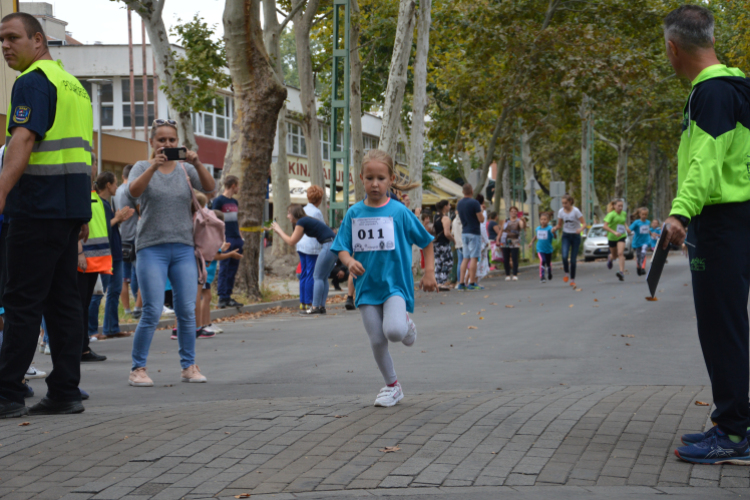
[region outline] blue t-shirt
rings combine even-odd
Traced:
[[[658,228],[651,228],[650,231],[653,234],[651,235],[656,234],[659,238],[661,235],[662,231],[661,227],[656,227]],[[658,238],[654,239],[653,236],[650,241],[650,244],[651,248],[655,248],[658,242]]]
[[[634,234],[632,244],[633,249],[637,249],[642,247],[650,245],[651,237],[650,220],[642,221],[638,219],[631,224],[629,228]]]
[[[109,238],[112,260],[116,262],[123,260],[121,236],[119,230],[119,224],[111,227],[111,221],[114,216],[110,203],[106,200],[102,199],[102,203],[105,211],[105,216],[108,229]]]
[[[427,231],[416,216],[404,205],[390,199],[385,205],[377,208],[369,207],[362,202],[357,203],[347,211],[331,250],[333,252],[347,251],[364,267],[365,273],[354,280],[356,292],[356,305],[380,305],[393,296],[401,296],[406,303],[407,311],[414,312],[414,286],[412,270],[412,244],[424,249],[433,241],[433,237]],[[353,220],[366,218],[392,218],[393,229],[394,249],[390,250],[353,252]]]
[[[33,71],[17,79],[13,86],[11,100],[12,104],[11,111],[12,116],[5,118],[10,120],[10,129],[17,127],[27,128],[37,134],[37,140],[42,140],[51,128],[55,120],[57,100],[57,91],[55,87],[41,71]]]
[[[224,215],[225,231],[225,236],[228,238],[241,238],[238,220],[238,201],[233,198],[229,198],[223,195],[218,195],[212,202],[212,209],[221,211]]]
[[[552,228],[549,224],[544,228],[538,226],[535,231],[535,235],[537,239],[536,248],[538,253],[550,254],[553,253],[553,248],[552,241],[553,237]]]
[[[462,225],[462,233],[479,235],[481,234],[479,221],[477,217],[477,213],[482,213],[482,208],[478,201],[472,198],[462,198],[457,205],[457,209]]]
[[[310,216],[301,218],[297,221],[296,225],[302,227],[306,236],[316,239],[321,244],[335,237],[335,235],[331,229],[323,222]]]

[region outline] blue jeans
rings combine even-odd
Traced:
[[[103,332],[106,335],[113,335],[120,332],[119,325],[119,304],[120,294],[122,290],[122,283],[123,261],[113,261],[113,275],[101,274],[102,286],[106,296]],[[89,306],[88,329],[90,336],[98,333],[98,315],[103,295],[94,295]]]
[[[462,283],[463,283],[462,277],[460,276],[461,272],[461,265],[463,258],[463,253],[462,248],[458,248],[456,249],[457,255],[457,265],[456,269],[457,283],[461,284]]]
[[[132,262],[123,262],[123,281],[129,280],[131,290],[133,297],[137,299],[138,289],[139,291],[136,269],[136,264],[137,260]]]
[[[230,299],[232,294],[236,275],[240,261],[235,259],[226,259],[220,263],[217,287],[218,297],[226,300]],[[228,252],[238,249],[241,255],[244,243],[242,238],[227,237],[226,240],[230,245]]]
[[[166,243],[145,248],[137,251],[137,271],[143,303],[143,313],[135,332],[132,351],[133,369],[146,366],[150,345],[162,311],[166,284],[168,278],[172,284],[174,306],[177,322],[177,332],[181,367],[185,369],[195,363],[196,328],[195,323],[195,303],[197,292],[198,273],[193,247],[187,245],[174,243]]]
[[[561,240],[562,248],[562,259],[565,273],[570,272],[570,278],[574,280],[576,273],[576,262],[581,240],[580,234],[576,233],[563,233]],[[570,253],[570,265],[569,267],[568,258]]]
[[[323,244],[321,252],[318,256],[313,273],[314,286],[312,304],[315,307],[325,307],[329,291],[329,287],[328,278],[336,262],[338,255],[330,251],[333,241]]]
[[[300,279],[300,303],[305,304],[312,304],[313,300],[314,282],[313,275],[318,255],[314,255],[306,254],[302,252],[298,252],[301,262],[302,273]]]

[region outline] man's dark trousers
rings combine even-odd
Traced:
[[[239,260],[230,258],[224,260],[220,263],[219,270],[217,290],[219,298],[227,300],[231,298],[235,281],[236,274],[239,266]],[[226,237],[226,241],[231,245],[228,252],[238,249],[241,255],[244,243],[243,238],[230,237]]]
[[[713,398],[716,408],[711,418],[725,433],[744,437],[750,424],[748,397],[750,369],[749,352],[748,295],[750,288],[750,202],[708,206],[704,207],[701,214],[693,218],[689,227],[687,239],[695,248],[688,246],[699,338],[712,386]]]
[[[60,401],[80,401],[79,381],[82,342],[81,305],[77,287],[77,243],[82,221],[63,219],[11,219],[6,241],[8,279],[3,299],[6,314],[4,340],[0,353],[0,397],[23,404],[26,390],[22,382],[34,356],[39,336],[42,315],[46,318],[53,368],[46,380],[48,387],[47,397]]]

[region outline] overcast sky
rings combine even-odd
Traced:
[[[123,3],[106,0],[46,0],[53,4],[55,17],[69,23],[67,28],[75,39],[88,44],[99,41],[105,44],[127,44],[128,40],[127,27],[127,14]],[[224,32],[221,26],[224,4],[224,0],[166,0],[163,18],[168,28],[175,24],[178,18],[185,20],[193,19],[194,14],[199,13],[209,25],[217,24],[219,33]],[[134,14],[133,19],[134,43],[140,43],[141,35],[140,17]]]

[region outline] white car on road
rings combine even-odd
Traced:
[[[594,224],[589,230],[587,235],[584,240],[583,246],[584,252],[584,260],[588,262],[600,258],[606,258],[609,253],[609,248],[608,244],[607,233],[602,224]],[[631,237],[627,236],[625,243],[625,253],[626,259],[632,259],[634,256],[632,245]]]

